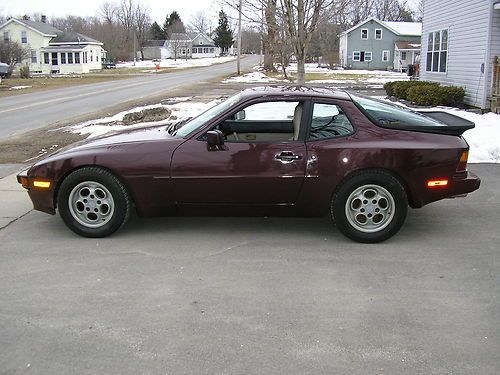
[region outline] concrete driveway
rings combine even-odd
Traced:
[[[59,218],[31,211],[0,230],[0,374],[371,374],[500,374],[500,231],[500,167],[495,165],[470,165],[484,180],[481,189],[464,199],[442,201],[411,212],[403,229],[395,238],[379,245],[362,245],[347,240],[325,219],[277,218],[185,218],[135,219],[109,239],[87,239],[78,237],[65,228]],[[15,199],[28,199],[17,194]]]

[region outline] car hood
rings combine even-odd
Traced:
[[[81,141],[59,150],[59,152],[64,152],[70,150],[78,151],[85,149],[107,146],[126,143],[156,141],[160,140],[177,139],[171,136],[166,130],[166,125],[156,125],[151,127],[122,131],[118,131],[101,136]]]

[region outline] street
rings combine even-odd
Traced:
[[[44,91],[2,98],[0,102],[0,139],[34,129],[50,125],[56,122],[67,120],[80,115],[103,110],[107,107],[133,100],[142,99],[163,94],[167,97],[169,91],[183,86],[192,85],[229,75],[236,71],[236,60],[227,63],[198,68],[188,69],[170,73],[136,77],[125,80],[118,80]],[[243,70],[248,70],[259,63],[260,56],[256,55],[244,57],[241,62]]]
[[[500,366],[500,321],[499,200],[500,168],[496,165],[472,165],[468,167],[482,178],[482,187],[467,198],[440,201],[418,210],[411,210],[400,234],[377,246],[354,243],[342,236],[328,219],[278,218],[181,218],[133,219],[119,232],[107,239],[84,239],[70,232],[58,217],[32,211],[20,214],[0,231],[0,374],[299,374],[496,374]],[[19,193],[15,198],[30,205],[26,193]]]

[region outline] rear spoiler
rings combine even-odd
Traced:
[[[460,136],[466,131],[475,128],[475,123],[458,116],[451,114],[447,112],[439,111],[422,111],[416,110],[418,113],[431,118],[440,122],[446,125],[446,126],[419,127],[411,130],[422,131],[440,134],[455,135]],[[404,128],[410,130],[407,126]]]

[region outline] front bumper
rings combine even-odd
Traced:
[[[17,176],[17,180],[23,187],[27,189],[28,194],[33,204],[34,209],[40,211],[54,215],[55,213],[55,203],[54,201],[55,185],[52,180],[49,188],[38,188],[33,185],[35,178],[28,176],[29,168],[27,168],[19,173]]]

